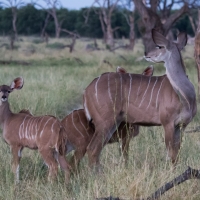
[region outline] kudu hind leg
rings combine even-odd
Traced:
[[[21,158],[21,152],[23,148],[20,146],[11,146],[11,150],[13,158],[12,159],[12,170],[15,175],[15,179],[16,183],[19,183],[19,165]]]
[[[54,156],[54,149],[43,149],[38,151],[40,152],[40,153],[44,161],[48,167],[49,169],[48,177],[48,181],[51,181],[55,179],[57,175],[58,171],[58,164]]]
[[[100,167],[100,163],[99,158],[100,160],[100,154],[105,144],[109,141],[112,136],[112,135],[116,130],[120,122],[116,124],[113,120],[110,127],[107,123],[107,126],[103,125],[106,123],[99,123],[98,126],[95,126],[95,133],[92,138],[92,139],[89,144],[87,148],[87,152],[89,161],[89,166],[92,167],[96,167],[97,169]]]
[[[169,157],[171,158],[173,164],[176,165],[176,164],[178,160],[178,156],[180,148],[182,136],[183,129],[178,125],[179,126],[174,127],[174,124],[163,127],[165,128],[165,142]]]
[[[86,148],[76,149],[74,153],[74,154],[70,160],[70,164],[72,168],[74,171],[78,171],[80,161],[84,156],[85,155],[87,146],[84,147]]]
[[[58,161],[60,165],[60,166],[64,172],[65,174],[65,183],[68,184],[69,183],[70,175],[71,166],[69,165],[66,159],[65,155],[62,155],[58,154]]]

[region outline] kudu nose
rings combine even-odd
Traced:
[[[4,94],[2,97],[2,101],[6,101],[7,99],[7,98]]]

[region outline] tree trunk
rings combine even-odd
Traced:
[[[107,35],[106,37],[107,39],[106,43],[109,49],[113,49],[114,48],[114,44],[113,31],[111,25],[111,21],[110,20],[112,19],[108,19],[107,28],[106,36]]]
[[[129,49],[132,50],[133,50],[135,41],[134,26],[134,13],[130,13],[129,17],[130,25],[129,42],[130,40]]]
[[[198,78],[198,100],[200,103],[200,10],[198,10],[198,25],[195,38],[194,56],[196,61],[197,66]]]
[[[55,27],[55,34],[56,38],[59,38],[60,36],[61,28],[59,23],[58,20],[56,13],[56,8],[54,8],[56,7],[52,8],[52,15],[54,19]]]
[[[16,7],[12,7],[12,12],[13,18],[12,22],[14,34],[15,39],[16,41],[18,37],[16,24],[17,18],[17,8]]]
[[[99,19],[100,21],[103,34],[103,43],[106,43],[107,38],[106,37],[106,30],[105,25],[103,21],[102,13],[101,12],[97,13],[99,14]]]
[[[51,14],[47,13],[47,16],[46,16],[44,25],[41,33],[41,37],[44,38],[45,36],[45,31],[48,24],[48,22],[50,15]]]

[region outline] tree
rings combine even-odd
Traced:
[[[103,30],[104,39],[108,47],[108,48],[112,49],[114,46],[114,39],[113,35],[114,31],[116,31],[119,27],[112,28],[112,23],[111,19],[113,12],[117,5],[119,1],[120,0],[113,0],[115,1],[109,0],[95,0],[93,4],[94,5],[98,5],[100,9],[98,13],[100,22],[101,22],[102,32]]]
[[[133,0],[135,7],[136,11],[138,12],[140,16],[139,27],[142,37],[144,46],[145,48],[145,52],[149,52],[155,45],[152,39],[151,34],[151,29],[155,29],[166,36],[174,23],[177,20],[185,13],[188,11],[188,5],[186,2],[182,1],[181,2],[183,2],[182,7],[172,14],[172,8],[179,3],[180,6],[180,1],[179,0],[173,0],[169,1],[165,0],[148,0],[146,1],[146,5],[143,1],[139,0]]]
[[[23,0],[6,0],[6,2],[0,2],[3,6],[5,6],[9,8],[11,8],[12,12],[12,23],[14,34],[15,39],[17,39],[17,35],[18,35],[16,23],[17,21],[17,9],[21,6],[25,4]]]
[[[56,38],[59,38],[60,36],[62,21],[59,21],[57,15],[57,7],[61,5],[60,0],[42,0],[46,5],[47,9],[45,10],[53,17],[55,26],[55,34]],[[41,2],[40,0],[40,3],[35,2],[34,4],[40,6],[38,7],[42,7],[44,9],[42,5],[40,4]]]

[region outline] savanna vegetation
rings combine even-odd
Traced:
[[[0,143],[0,175],[1,179],[0,184],[0,199],[59,199],[74,200],[78,199],[89,200],[97,198],[95,197],[116,196],[125,199],[132,199],[149,196],[152,193],[159,187],[185,171],[188,165],[199,170],[200,135],[198,131],[184,134],[180,155],[180,159],[176,168],[174,171],[171,162],[167,157],[164,141],[164,132],[162,127],[141,127],[140,134],[131,141],[129,155],[129,161],[126,167],[118,150],[119,144],[107,145],[104,149],[101,156],[101,162],[103,166],[103,172],[95,176],[87,166],[87,156],[81,161],[80,172],[71,176],[70,184],[68,186],[64,185],[64,177],[60,171],[57,181],[52,184],[47,182],[46,175],[47,169],[38,153],[27,149],[23,151],[20,169],[20,184],[14,185],[14,178],[11,168],[11,155],[9,147],[1,138]],[[18,76],[23,76],[25,83],[21,91],[14,91],[10,96],[9,100],[11,108],[14,112],[18,112],[22,109],[28,109],[35,115],[42,115],[47,114],[54,115],[60,119],[64,117],[73,110],[82,107],[82,96],[84,89],[95,77],[104,72],[111,71],[115,71],[117,66],[122,66],[130,72],[141,73],[148,65],[152,64],[142,59],[144,48],[140,39],[136,44],[133,52],[120,49],[115,51],[115,53],[103,50],[89,52],[85,50],[86,45],[93,42],[86,38],[78,39],[73,54],[69,53],[68,49],[64,48],[54,48],[60,45],[67,45],[71,41],[66,39],[50,39],[49,44],[38,42],[38,38],[32,37],[19,37],[18,41],[14,44],[18,47],[11,52],[5,45],[0,49],[0,54],[1,60],[10,60],[9,65],[0,64],[0,84],[10,84],[13,79]],[[161,199],[181,199],[185,200],[192,199],[199,199],[200,193],[200,184],[198,180],[190,180],[174,188],[163,195]],[[197,75],[193,53],[193,45],[187,45],[184,52],[182,52],[188,76],[197,90]],[[200,115],[199,111],[193,120],[188,126],[186,131],[195,129],[199,124]],[[166,72],[162,64],[154,64],[155,68],[154,75],[161,75]],[[8,37],[0,37],[0,45],[9,43]],[[104,48],[100,40],[97,40],[99,47]],[[117,42],[122,43],[127,42],[119,39]],[[21,61],[22,59],[25,63],[18,63],[13,61]],[[71,154],[66,156],[70,158]]]

